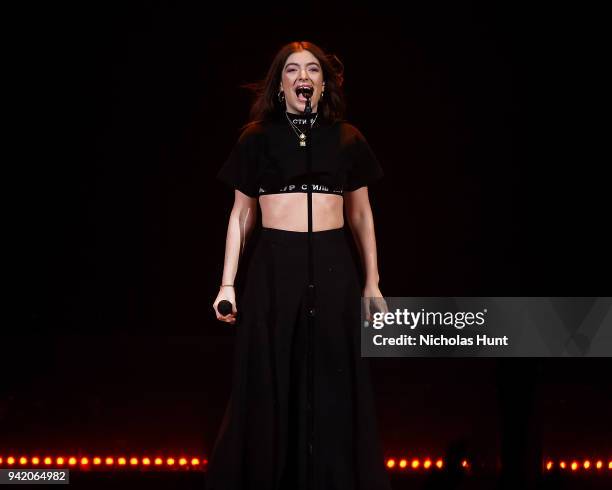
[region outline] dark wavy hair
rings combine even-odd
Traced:
[[[254,99],[250,108],[249,121],[243,128],[258,122],[270,120],[286,109],[285,102],[278,101],[278,88],[282,75],[282,71],[287,59],[292,53],[306,50],[312,53],[320,62],[325,83],[325,96],[319,100],[317,111],[324,118],[331,123],[344,119],[346,107],[345,99],[342,87],[344,79],[344,66],[336,55],[326,53],[318,46],[313,43],[305,41],[289,43],[281,47],[274,57],[272,62],[264,79],[254,82],[241,85],[241,87],[250,90],[254,93]]]

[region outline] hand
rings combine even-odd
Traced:
[[[364,306],[364,311],[365,319],[371,322],[373,319],[373,313],[378,312],[387,313],[389,310],[386,302],[377,285],[366,285],[363,291],[363,298],[365,299]]]
[[[232,324],[236,323],[236,316],[237,312],[235,294],[234,287],[220,287],[218,295],[213,304],[213,308],[215,312],[217,319],[224,322]],[[232,305],[232,312],[226,315],[222,315],[218,312],[217,307],[218,303],[223,300],[231,301],[230,302]]]

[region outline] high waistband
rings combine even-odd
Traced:
[[[300,184],[295,184],[287,185],[277,189],[269,189],[267,190],[260,187],[258,193],[260,195],[280,194],[289,193],[308,193],[309,188],[309,184],[305,183]],[[310,190],[313,193],[334,194],[342,196],[343,192],[342,187],[334,187],[316,183],[310,185]]]
[[[261,227],[261,237],[270,238],[278,241],[290,243],[297,242],[302,242],[306,243],[308,240],[308,231],[293,231],[280,229]],[[312,237],[314,241],[324,239],[332,239],[345,238],[344,227],[318,231],[312,231]]]

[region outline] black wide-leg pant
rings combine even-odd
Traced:
[[[209,461],[206,478],[207,490],[306,490],[307,432],[307,318],[305,302],[308,280],[308,233],[263,228],[250,260],[242,292],[238,294],[232,392]],[[314,329],[314,388],[313,395],[314,439],[314,481],[316,490],[391,490],[384,464],[367,359],[360,356],[360,315],[361,287],[344,228],[313,232],[314,274],[316,309]]]

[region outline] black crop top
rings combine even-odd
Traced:
[[[261,195],[308,191],[306,147],[300,146],[298,136],[289,123],[284,112],[272,120],[253,123],[243,130],[229,156],[217,174],[216,178],[252,198]],[[312,192],[342,195],[344,191],[353,191],[377,180],[384,176],[383,170],[365,138],[356,127],[345,121],[330,123],[322,119],[321,115],[315,119],[310,140],[307,144],[312,144]],[[307,122],[305,116],[287,113],[298,128],[304,128]],[[311,121],[317,114],[311,114]]]

